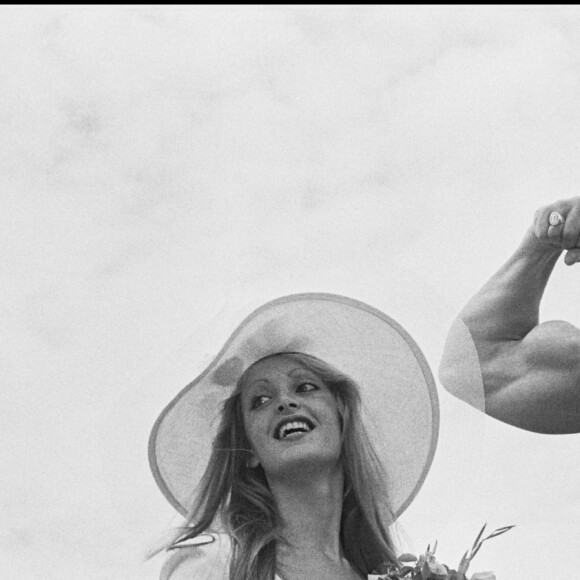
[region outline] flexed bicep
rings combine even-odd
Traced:
[[[483,391],[485,413],[512,425],[540,433],[580,433],[580,331],[570,323],[562,321],[539,322],[540,303],[552,272],[562,251],[569,266],[580,260],[580,196],[547,204],[535,213],[532,223],[519,246],[513,254],[462,309],[448,336],[440,371],[441,382],[452,394],[477,407],[477,390]],[[468,361],[470,371],[464,372]]]
[[[492,417],[533,432],[551,434],[580,433],[580,330],[565,321],[550,321],[537,326],[524,340],[515,344],[510,357],[505,360],[505,365],[513,368],[513,376],[498,389],[486,394],[486,412]]]

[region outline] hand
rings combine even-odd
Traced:
[[[580,197],[574,197],[566,200],[561,200],[545,206],[536,211],[534,218],[533,230],[535,236],[543,245],[563,250],[567,250],[564,261],[568,265],[572,265],[580,261]],[[554,212],[560,213],[564,220],[562,223],[555,225],[550,225],[550,215]]]

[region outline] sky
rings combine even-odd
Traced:
[[[0,477],[0,576],[21,579],[152,580],[158,578],[162,557],[144,562],[144,554],[180,520],[158,490],[147,467],[147,439],[154,420],[170,399],[206,365],[244,315],[267,300],[298,291],[332,292],[367,301],[401,323],[420,345],[436,376],[447,328],[463,305],[514,250],[539,207],[579,193],[580,178],[580,8],[575,6],[357,6],[5,5],[0,8],[0,211],[2,345],[0,427],[3,441]],[[528,433],[477,413],[439,387],[441,426],[436,458],[421,492],[401,518],[398,538],[407,551],[419,552],[437,539],[440,560],[455,566],[485,521],[491,529],[512,524],[517,528],[483,546],[470,571],[495,570],[499,580],[568,576],[580,567],[577,540],[580,522],[579,435],[550,436]],[[542,320],[561,319],[580,325],[577,301],[580,270],[559,263],[542,302]]]

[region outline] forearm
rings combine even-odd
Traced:
[[[469,329],[476,344],[483,342],[489,342],[521,340],[539,323],[539,310],[541,299],[550,276],[562,250],[541,244],[530,229],[515,252],[508,260],[490,279],[468,303],[460,313],[460,317]]]

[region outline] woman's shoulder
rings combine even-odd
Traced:
[[[231,551],[231,538],[225,533],[214,533],[201,535],[181,543],[170,551],[169,555],[161,570],[160,580],[190,580],[194,578],[200,580],[227,580],[229,576],[229,559]]]

